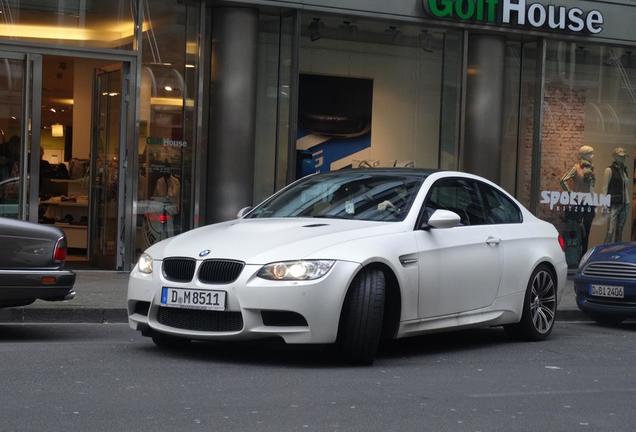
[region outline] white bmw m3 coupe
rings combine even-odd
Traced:
[[[129,326],[152,338],[158,346],[174,346],[194,340],[236,340],[277,337],[290,344],[338,344],[345,356],[353,362],[371,364],[382,338],[400,338],[427,333],[476,326],[504,326],[509,333],[527,340],[542,340],[552,332],[559,294],[565,285],[567,270],[562,241],[555,227],[535,217],[508,193],[489,181],[466,173],[401,169],[344,170],[309,176],[285,188],[235,220],[199,228],[153,245],[141,256],[130,276],[128,291]]]

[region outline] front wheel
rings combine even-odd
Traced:
[[[350,287],[346,297],[341,316],[338,339],[338,344],[341,351],[348,360],[354,363],[371,365],[375,357],[381,337],[385,298],[385,277],[383,272],[375,269],[364,270],[356,276]]]
[[[537,341],[546,339],[552,331],[556,315],[557,299],[557,283],[556,278],[547,265],[540,265],[534,271],[529,280],[524,300],[522,317],[519,323],[505,327],[507,332],[513,336],[522,340]]]

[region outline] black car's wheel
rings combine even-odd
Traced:
[[[349,289],[346,297],[341,316],[339,328],[338,344],[342,353],[349,361],[359,364],[372,364],[376,354],[381,337],[385,298],[385,277],[383,272],[375,269],[367,269],[357,275]]]
[[[152,340],[157,347],[163,348],[167,348],[171,349],[184,347],[188,345],[191,341],[189,339],[181,338],[173,336],[155,332],[152,336]]]
[[[599,324],[607,326],[616,326],[621,324],[624,320],[624,318],[620,317],[607,316],[594,314],[590,314],[590,316],[593,320]]]
[[[519,323],[505,327],[507,332],[513,336],[522,340],[537,341],[545,339],[549,336],[552,331],[556,315],[557,295],[557,283],[556,278],[548,266],[544,265],[540,265],[534,271],[529,280],[524,300],[522,317]]]

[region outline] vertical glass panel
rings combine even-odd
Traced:
[[[412,25],[354,19],[350,17],[303,14],[301,40],[298,133],[296,146],[297,176],[349,167],[355,168],[396,166],[401,167],[438,168],[439,158],[443,60],[445,32]]]
[[[20,198],[21,155],[24,137],[22,137],[23,93],[24,66],[25,61],[16,59],[6,58],[0,54],[0,217],[19,218]]]
[[[632,239],[632,217],[636,124],[636,54],[624,48],[550,41],[547,46],[547,54],[542,141],[540,214],[556,225],[566,240],[566,257],[570,267],[575,267],[583,253],[589,248],[602,243],[613,243]]]
[[[458,170],[459,150],[460,110],[461,99],[463,38],[461,32],[449,32],[443,34],[444,40],[443,84],[442,105],[440,128],[440,169]]]
[[[278,123],[280,91],[279,84],[281,29],[281,18],[277,16],[260,15],[259,20],[258,56],[257,107],[255,141],[254,191],[254,203],[258,203],[273,193],[275,188],[277,139],[278,135]]]
[[[503,107],[502,136],[500,184],[505,190],[514,195],[516,191],[517,166],[516,162],[518,158],[519,124],[519,111],[522,56],[521,43],[516,41],[506,41],[504,63],[504,96]]]
[[[531,208],[533,152],[534,147],[533,143],[534,137],[534,114],[536,87],[539,84],[536,79],[537,61],[537,42],[527,42],[522,44],[520,75],[520,90],[518,114],[519,119],[518,134],[519,138],[518,141],[516,191],[516,198],[528,208]]]
[[[119,202],[118,198],[120,141],[122,74],[120,69],[114,71],[97,73],[95,86],[96,92],[96,102],[94,116],[94,136],[93,140],[91,195],[90,247],[91,251],[90,256],[92,264],[105,268],[115,268],[117,255]]]
[[[134,7],[136,0],[111,0],[107,1],[93,0],[6,0],[1,3],[0,8],[2,19],[0,26],[0,38],[30,42],[84,47],[133,49],[134,29]]]
[[[290,120],[290,100],[292,80],[292,48],[294,33],[295,16],[274,16],[260,15],[259,20],[257,107],[255,143],[254,203],[259,203],[276,191],[286,185]]]
[[[140,107],[139,166],[136,248],[140,251],[161,240],[178,234],[190,228],[191,224],[192,174],[192,161],[196,129],[195,100],[199,64],[198,57],[199,8],[175,2],[144,2],[145,8],[143,43]]]
[[[294,93],[292,87],[294,84],[293,75],[295,71],[293,70],[294,58],[294,42],[300,36],[296,34],[296,23],[297,17],[295,14],[291,16],[285,16],[281,18],[280,56],[279,65],[279,85],[278,92],[279,96],[278,107],[278,134],[276,168],[276,191],[282,188],[287,184],[288,176],[288,166],[290,142],[290,114],[290,99]]]

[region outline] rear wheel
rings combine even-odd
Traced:
[[[537,341],[545,339],[549,336],[552,331],[556,315],[557,295],[557,283],[556,278],[549,267],[545,265],[540,265],[535,269],[530,278],[524,300],[522,317],[519,323],[505,327],[507,332],[513,336],[522,340]]]
[[[385,298],[385,276],[382,271],[374,269],[367,269],[357,275],[348,291],[342,311],[339,329],[338,344],[343,355],[353,363],[371,365],[375,357],[381,337]]]
[[[181,338],[173,336],[155,332],[151,337],[154,343],[157,347],[173,349],[188,346],[191,341],[189,339]]]

